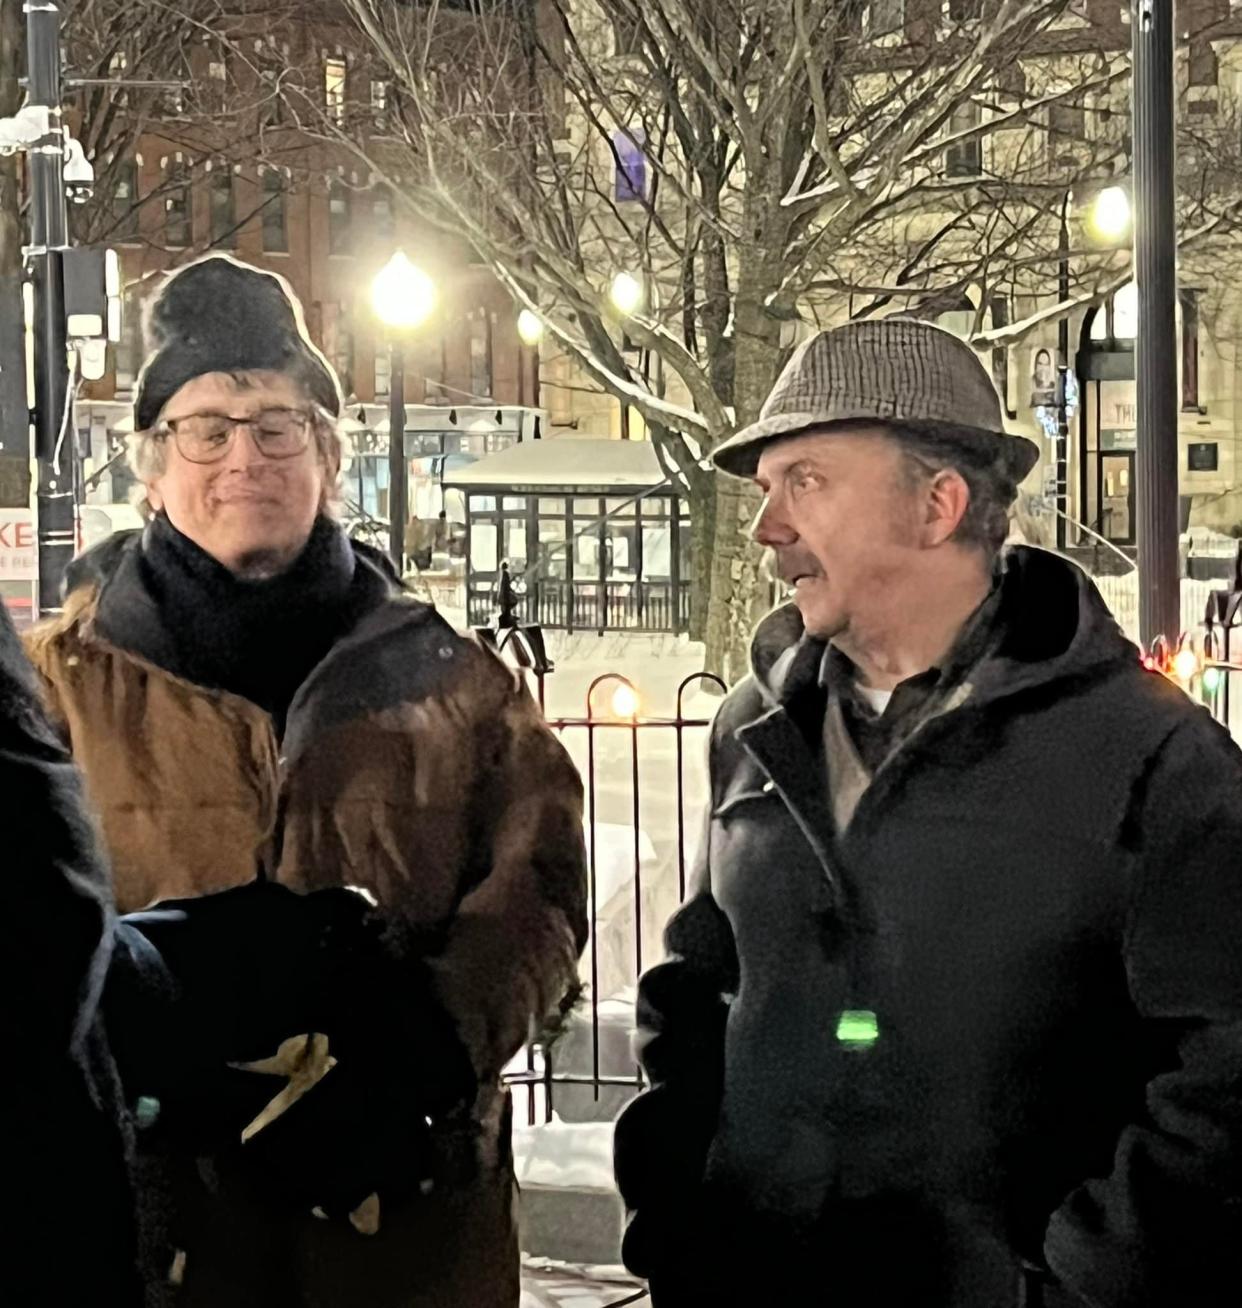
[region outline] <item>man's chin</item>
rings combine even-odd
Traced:
[[[823,603],[823,597],[795,592],[794,602],[800,613],[806,633],[816,639],[829,640],[845,627],[840,614]]]

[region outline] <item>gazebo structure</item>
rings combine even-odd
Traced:
[[[690,606],[691,534],[688,507],[677,486],[669,481],[651,443],[600,439],[554,438],[514,445],[466,467],[448,470],[443,487],[462,495],[467,534],[466,606],[470,625],[486,625],[495,614],[494,591],[502,562],[506,562],[523,600],[518,613],[524,622],[564,630],[679,632],[688,630]]]

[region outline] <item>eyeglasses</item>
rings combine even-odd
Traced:
[[[271,459],[289,459],[301,454],[308,448],[312,429],[312,414],[302,410],[286,408],[269,408],[252,415],[238,416],[216,413],[198,413],[164,421],[158,433],[163,439],[171,435],[182,458],[194,463],[209,464],[223,459],[233,446],[237,430],[245,426],[261,456]]]

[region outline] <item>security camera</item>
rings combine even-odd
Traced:
[[[0,118],[0,156],[5,156],[28,149],[43,137],[48,135],[50,130],[49,110],[46,106],[26,104],[11,118]]]
[[[80,142],[66,132],[64,143],[64,158],[63,177],[67,195],[75,203],[83,203],[89,199],[94,192],[95,174],[92,164],[86,157]]]

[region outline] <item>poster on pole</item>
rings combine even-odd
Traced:
[[[37,580],[37,559],[36,536],[33,513],[29,508],[0,508],[0,581],[19,581],[32,583]]]

